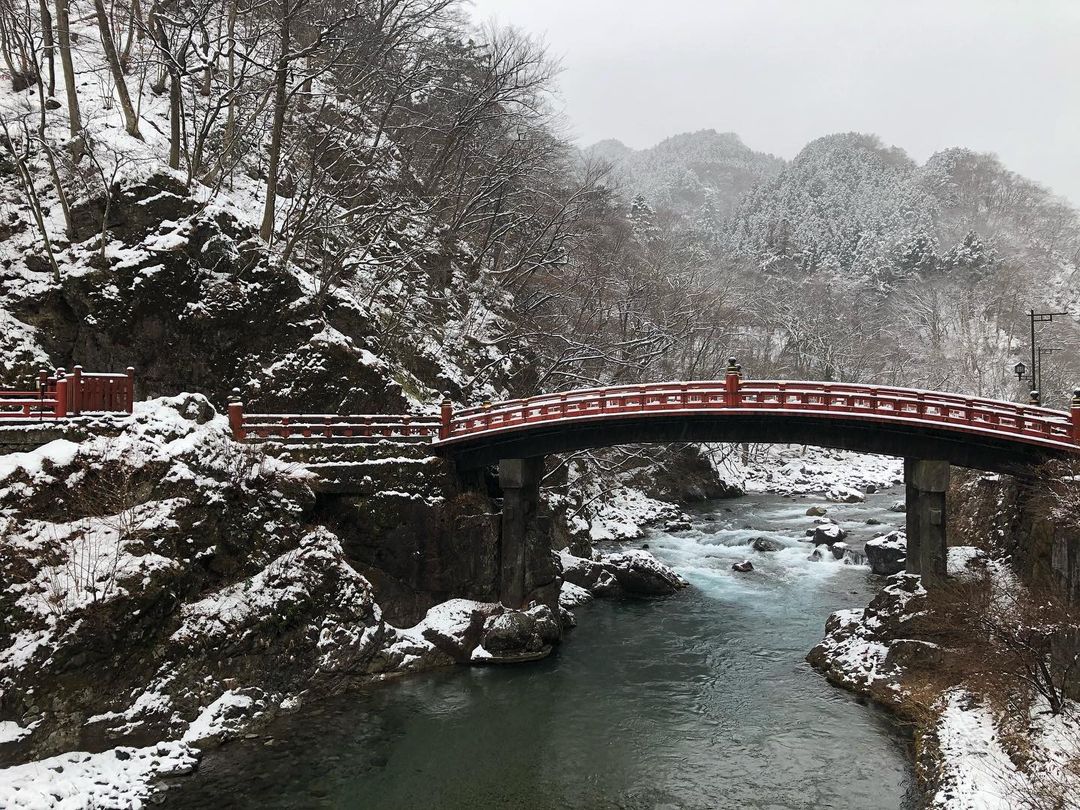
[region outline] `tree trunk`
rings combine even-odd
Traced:
[[[76,87],[76,79],[71,55],[70,38],[69,0],[55,0],[57,31],[61,60],[64,74],[69,120],[69,130],[71,138],[71,150],[74,162],[78,162],[82,155],[83,148],[81,115]]]
[[[181,139],[181,78],[178,64],[179,60],[173,56],[165,26],[156,15],[152,14],[154,26],[156,30],[160,49],[164,57],[166,68],[170,81],[170,148],[168,162],[169,167],[173,169],[179,169],[180,165]]]
[[[138,120],[131,100],[113,36],[110,21],[105,8],[103,0],[94,0],[99,30],[104,50],[120,101],[125,121],[125,128],[128,134],[141,139],[138,124]]]
[[[288,61],[290,42],[290,0],[283,0],[281,14],[279,53],[276,65],[275,74],[273,121],[271,135],[266,197],[260,235],[263,240],[269,243],[274,233],[277,185],[284,125],[286,114]]]
[[[54,56],[55,44],[53,36],[52,21],[51,15],[48,7],[47,0],[39,0],[39,8],[42,30],[42,40],[48,68],[48,97],[55,96],[55,77]]]

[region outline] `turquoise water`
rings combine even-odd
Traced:
[[[197,774],[170,789],[166,806],[180,808],[586,808],[859,808],[915,807],[908,739],[884,714],[831,687],[803,661],[832,609],[865,605],[876,588],[865,568],[806,560],[810,547],[797,541],[811,521],[804,512],[813,501],[760,496],[719,503],[695,516],[693,531],[673,535],[654,533],[645,540],[656,554],[676,566],[694,587],[668,599],[592,604],[577,610],[579,624],[555,656],[539,663],[514,667],[462,668],[416,676],[314,705],[279,720],[263,737],[234,743],[208,755]],[[900,517],[884,510],[896,497],[885,493],[853,507],[829,507],[864,539],[887,527],[866,528],[867,516],[894,523]],[[756,553],[744,544],[752,536],[770,537],[786,547],[777,553]],[[750,557],[758,570],[742,575],[730,571],[731,562]]]

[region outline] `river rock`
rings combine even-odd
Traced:
[[[463,599],[452,599],[432,607],[416,629],[423,638],[457,662],[469,661],[473,650],[479,642],[489,622],[505,609],[497,603],[484,603]]]
[[[899,573],[905,569],[906,561],[906,532],[898,530],[869,540],[865,545],[865,552],[872,572],[877,575],[888,576]]]
[[[631,550],[605,555],[596,560],[576,557],[565,550],[558,552],[558,563],[561,567],[563,580],[584,589],[594,596],[614,596],[623,595],[646,596],[667,595],[687,586],[686,581],[646,550]]]
[[[745,561],[734,563],[731,567],[733,571],[744,573],[751,572],[755,569],[749,560],[743,560]]]
[[[865,501],[865,495],[861,492],[850,487],[839,486],[831,488],[826,494],[826,497],[830,500],[843,503],[860,503]]]
[[[687,582],[672,569],[662,563],[647,551],[633,550],[604,556],[602,561],[606,569],[614,576],[622,590],[627,594],[649,596],[668,595],[688,586]]]
[[[807,559],[811,561],[819,562],[825,560],[830,554],[830,549],[828,545],[821,544],[823,545],[816,545],[814,549],[811,552]]]
[[[881,520],[871,517],[866,519],[865,524],[868,525],[881,525]]]
[[[692,528],[692,524],[688,517],[682,515],[680,518],[667,521],[664,525],[664,531],[671,533],[690,530]]]
[[[831,552],[834,558],[838,560],[843,560],[848,552],[849,548],[848,544],[841,541],[839,541],[832,544],[830,547]]]
[[[572,611],[560,605],[559,610],[560,620],[564,631],[576,627],[577,623],[576,619]]]
[[[868,484],[864,487],[863,492],[868,495],[877,493],[877,486],[873,484]]]
[[[588,590],[569,581],[563,581],[560,586],[559,599],[560,607],[569,610],[585,604],[593,600],[593,594]]]
[[[753,538],[750,545],[756,551],[763,553],[774,552],[782,550],[784,546],[778,542],[764,537]]]
[[[808,508],[805,514],[812,517],[824,517],[827,513],[827,508],[819,505],[815,505]]]
[[[897,500],[889,507],[889,511],[896,513],[906,513],[906,501],[902,500]]]
[[[542,604],[533,604],[523,613],[533,620],[536,632],[544,644],[557,644],[561,639],[562,627],[555,613],[549,606]]]
[[[564,550],[557,552],[557,563],[561,570],[563,581],[583,589],[593,596],[616,596],[619,592],[619,584],[612,572],[603,564],[597,561],[586,558],[575,556]]]
[[[538,653],[544,649],[544,643],[535,619],[526,613],[519,611],[508,611],[489,618],[485,624],[480,646],[491,654],[501,656]]]
[[[831,545],[842,541],[847,537],[847,533],[837,524],[829,522],[820,524],[814,527],[812,538],[815,545]]]

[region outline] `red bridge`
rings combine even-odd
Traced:
[[[1030,474],[1032,467],[1048,460],[1080,456],[1080,389],[1075,393],[1070,412],[995,400],[913,389],[810,381],[745,381],[733,360],[724,380],[609,387],[545,395],[455,410],[445,397],[438,416],[361,416],[245,414],[238,397],[229,406],[230,423],[237,439],[313,444],[363,442],[384,439],[428,443],[433,453],[452,459],[459,471],[498,463],[502,496],[501,561],[503,602],[517,606],[527,601],[526,543],[540,509],[539,488],[546,454],[626,443],[663,442],[738,442],[807,444],[904,458],[907,511],[907,568],[930,584],[946,576],[947,495],[951,465],[1009,473]]]
[[[537,396],[456,410],[446,398],[438,416],[245,414],[239,401],[230,405],[230,419],[237,438],[294,442],[397,440],[430,442],[434,453],[452,458],[461,466],[474,468],[508,458],[525,458],[585,448],[644,442],[735,442],[808,444],[902,457],[939,458],[959,466],[1007,472],[1059,455],[1080,453],[1080,389],[1076,392],[1071,412],[1001,401],[913,389],[813,381],[747,381],[733,368],[723,381],[668,383],[600,388]]]

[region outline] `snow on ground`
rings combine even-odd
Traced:
[[[881,489],[903,482],[903,463],[901,459],[819,448],[790,445],[769,445],[753,446],[745,457],[738,446],[728,445],[710,448],[710,455],[721,478],[747,492],[785,494],[812,494],[838,491],[837,500],[842,500],[849,490],[864,491],[868,485]]]
[[[32,728],[25,728],[12,721],[0,721],[0,744],[19,741],[27,736],[31,733]]]
[[[935,810],[1010,810],[1023,807],[1078,807],[1080,803],[1080,705],[1073,703],[1057,717],[1048,713],[1044,703],[1036,702],[1030,710],[1024,741],[1024,766],[1021,770],[1008,752],[1012,747],[1001,730],[1000,718],[973,695],[960,688],[947,693],[934,733],[941,755],[940,785],[930,803]]]
[[[191,748],[182,742],[164,742],[147,748],[119,748],[96,754],[74,752],[0,770],[0,806],[6,810],[141,810],[151,794],[151,781],[158,777],[187,774],[194,770],[198,760]]]
[[[643,536],[646,525],[661,519],[677,516],[681,511],[673,504],[650,497],[640,490],[632,487],[621,487],[613,492],[610,497],[600,502],[594,512],[590,515],[589,532],[592,541],[602,541],[636,539]]]
[[[1002,747],[991,713],[973,702],[973,697],[960,690],[947,694],[944,709],[936,727],[936,734],[941,754],[941,786],[932,799],[933,806],[942,810],[1009,810],[1015,806],[1010,799],[1017,770]]]

